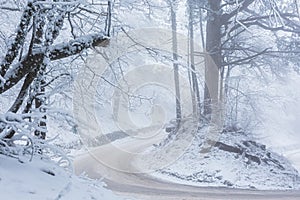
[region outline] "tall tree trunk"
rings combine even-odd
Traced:
[[[181,110],[180,93],[179,82],[178,63],[178,56],[177,37],[177,30],[176,17],[176,13],[174,9],[174,6],[175,0],[173,0],[168,3],[170,3],[171,11],[171,15],[172,33],[172,39],[173,57],[173,62],[174,74],[175,92],[176,98],[175,96],[176,106],[176,117],[177,125],[179,125],[182,117]]]
[[[45,60],[47,59],[45,54],[41,63],[39,63],[38,71],[35,78],[34,87],[34,96],[35,108],[40,110],[41,113],[46,111],[41,107],[45,105],[44,94],[45,96],[45,89],[43,86],[46,82],[45,80],[44,73],[46,69],[46,65]],[[35,30],[33,45],[34,48],[39,47],[46,46],[48,49],[48,44],[45,44],[47,43],[42,40],[44,40],[45,26],[46,25],[44,21],[46,18],[45,11],[41,10],[39,15],[34,17],[34,32]],[[46,131],[42,131],[39,129],[46,129],[46,115],[44,115],[40,121],[38,123],[39,130],[35,130],[34,135],[41,139],[45,139],[46,137]],[[43,53],[47,54],[47,51]]]
[[[194,118],[198,119],[200,115],[201,109],[201,103],[199,89],[198,82],[196,74],[195,63],[194,55],[195,51],[194,46],[194,34],[193,17],[193,13],[192,4],[190,1],[189,6],[189,37],[190,45],[189,43],[190,51],[190,62],[191,74],[192,90],[192,94],[193,112]]]
[[[208,1],[208,7],[210,11],[208,11],[208,16],[206,30],[206,50],[208,54],[206,59],[205,70],[205,81],[204,104],[204,115],[209,119],[211,118],[212,110],[213,109],[218,107],[219,95],[219,70],[221,67],[222,60],[221,49],[220,50],[221,44],[221,15],[220,10],[221,0],[215,0],[213,1]]]

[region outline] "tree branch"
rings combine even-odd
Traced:
[[[241,59],[228,63],[224,62],[226,63],[223,63],[223,66],[236,65],[237,65],[248,60],[252,60],[254,58],[267,52],[270,48],[266,48],[266,49],[258,53],[248,57]]]
[[[17,8],[10,7],[2,6],[0,8],[2,10],[15,11],[21,11],[21,9]]]
[[[8,111],[10,112],[17,113],[20,108],[28,92],[28,89],[33,81],[37,73],[38,72],[32,72],[28,74],[25,79],[22,87],[15,101],[11,107]]]
[[[32,3],[28,3],[27,7],[22,15],[20,23],[17,29],[17,34],[14,40],[8,50],[3,61],[1,62],[0,69],[0,75],[3,77],[7,71],[9,67],[18,54],[18,53],[21,48],[21,47],[23,44],[27,34],[27,30],[30,22],[31,17],[33,16],[34,10]]]
[[[84,50],[92,47],[99,46],[106,47],[109,43],[109,39],[102,34],[93,34],[91,35],[83,36],[69,42],[55,45],[49,47],[49,57],[51,61],[61,59],[81,53]],[[0,79],[0,95],[6,91],[15,85],[27,74],[32,71],[38,66],[37,64],[42,62],[45,54],[46,46],[41,48],[35,49],[31,55],[27,55],[20,63],[12,68],[3,78],[4,80]]]
[[[222,21],[221,19],[221,22],[222,24],[226,24],[229,20],[240,12],[243,11],[249,7],[255,0],[245,0],[240,4],[242,5],[230,13],[224,14],[221,16]]]

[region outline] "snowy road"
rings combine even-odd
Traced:
[[[130,172],[137,172],[134,166],[135,159],[133,154],[122,153],[122,151],[115,151],[115,145],[108,144],[96,148],[87,153],[76,158],[74,165],[76,174],[80,174],[84,172],[91,178],[99,179],[104,178],[108,188],[118,194],[128,197],[144,200],[150,199],[167,200],[199,200],[203,199],[220,200],[242,200],[247,199],[251,200],[264,199],[274,199],[300,200],[300,191],[267,191],[245,190],[222,188],[199,187],[184,185],[162,181],[152,177],[144,173],[127,173]],[[137,142],[133,140],[125,140],[119,142],[120,148],[124,148],[128,151],[139,152],[143,151],[154,143],[160,138],[155,138],[150,139]],[[118,170],[112,169],[117,168]]]

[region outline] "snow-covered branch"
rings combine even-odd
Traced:
[[[56,60],[61,59],[81,53],[85,49],[93,47],[100,46],[104,47],[108,45],[109,39],[104,34],[100,33],[98,34],[93,34],[80,37],[74,40],[68,42],[55,45],[49,47],[49,58],[52,60]],[[6,91],[18,83],[24,76],[30,72],[35,70],[37,67],[43,60],[46,48],[47,47],[43,47],[34,50],[31,55],[27,55],[20,63],[16,65],[10,70],[6,73],[3,78],[7,81],[0,80],[0,94]]]
[[[30,21],[31,18],[34,13],[34,8],[31,2],[29,2],[22,16],[18,27],[16,32],[17,34],[14,40],[11,44],[7,52],[3,61],[1,61],[0,70],[0,75],[3,77],[11,64],[18,54],[23,44],[27,34],[28,28]]]

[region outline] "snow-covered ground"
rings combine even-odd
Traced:
[[[0,187],[1,199],[14,200],[18,199],[27,200],[84,200],[123,200],[124,198],[118,196],[106,188],[106,184],[100,179],[89,179],[86,174],[75,175],[73,168],[73,164],[61,166],[57,165],[58,156],[46,152],[42,155],[36,154],[31,157],[31,155],[18,155],[12,157],[0,154]],[[65,156],[71,162],[77,154],[82,154],[85,150],[80,141],[80,136],[73,133],[68,129],[62,125],[64,123],[56,123],[49,118],[49,131],[48,138],[55,138],[49,145]]]
[[[219,137],[216,143],[212,145],[211,149],[205,153],[201,152],[202,146],[205,140],[207,128],[203,127],[194,138],[181,156],[178,155],[178,159],[169,165],[150,174],[153,176],[173,182],[198,186],[204,186],[225,187],[251,189],[270,190],[300,189],[300,177],[296,169],[294,169],[288,160],[274,152],[270,151],[266,146],[255,142],[254,138],[249,133],[239,132],[223,132]],[[153,152],[151,157],[143,157],[139,162],[138,167],[142,169],[156,165],[162,160],[162,156],[166,155],[171,156],[170,149],[179,149],[183,143],[184,146],[186,138],[189,138],[188,133],[190,125],[188,121],[182,125],[185,132],[181,132],[180,128],[178,135],[165,144],[159,145],[148,150]],[[167,148],[164,146],[172,146]]]
[[[30,163],[29,158],[23,157],[21,162],[15,158],[0,155],[0,185],[1,199],[12,200],[20,199],[25,200],[40,200],[44,199],[51,200],[84,200],[82,199],[90,200],[94,199],[101,200],[119,200],[123,199],[115,195],[109,190],[104,188],[105,184],[100,180],[92,180],[84,176],[77,176],[56,165],[54,162],[46,159],[42,159],[35,155]]]

